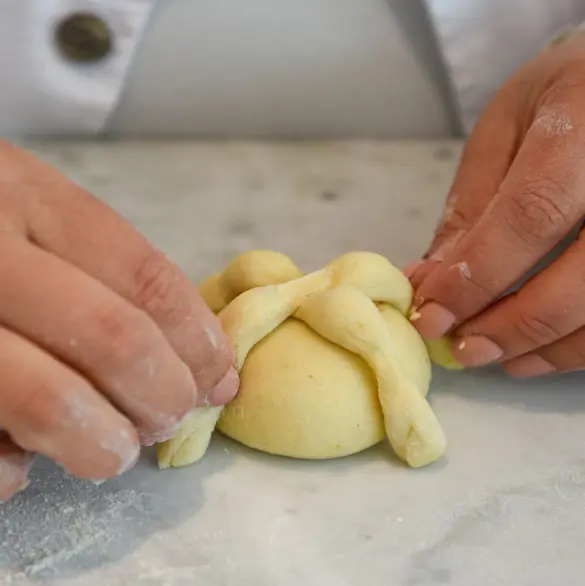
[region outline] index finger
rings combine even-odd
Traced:
[[[109,207],[82,188],[68,180],[55,170],[15,147],[9,147],[14,149],[16,156],[31,158],[28,164],[36,170],[19,178],[19,187],[27,190],[25,220],[30,238],[37,244],[81,269],[113,290],[150,316],[161,329],[177,354],[190,368],[198,387],[203,394],[210,392],[227,376],[229,389],[224,382],[219,390],[221,397],[211,395],[210,401],[222,403],[232,398],[237,389],[237,378],[230,369],[232,362],[231,348],[221,329],[219,322],[203,301],[197,290],[180,269],[147,241],[134,227]],[[0,194],[8,188],[0,182]]]
[[[498,192],[478,222],[445,259],[422,283],[417,292],[420,318],[415,324],[421,333],[428,338],[440,337],[455,325],[477,314],[498,299],[544,258],[581,221],[585,208],[585,168],[582,164],[585,142],[585,134],[577,119],[571,120],[571,111],[567,108],[542,110],[526,134],[525,139]]]

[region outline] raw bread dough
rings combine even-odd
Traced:
[[[385,436],[383,417],[379,407],[376,379],[372,371],[360,357],[325,339],[300,320],[292,318],[287,320],[252,349],[241,372],[241,388],[246,390],[224,411],[218,425],[220,431],[250,447],[274,454],[309,459],[322,459],[343,456],[364,450],[380,442]]]
[[[226,408],[208,407],[195,409],[183,423],[174,438],[157,446],[160,468],[183,466],[196,462],[204,455],[215,427],[225,434],[248,446],[266,452],[302,459],[324,459],[344,456],[364,450],[387,437],[397,456],[413,467],[427,465],[442,456],[446,446],[445,436],[426,399],[431,377],[429,353],[424,342],[408,319],[412,301],[412,290],[408,279],[382,256],[365,252],[349,253],[329,263],[324,269],[304,276],[288,257],[271,251],[252,251],[237,257],[223,272],[213,276],[200,286],[205,302],[218,314],[224,330],[234,346],[242,383],[238,395]],[[443,352],[439,357],[450,366],[451,356]]]

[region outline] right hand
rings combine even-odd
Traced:
[[[170,438],[185,415],[198,404],[226,404],[237,393],[238,381],[232,350],[216,319],[185,275],[110,208],[31,155],[6,143],[0,143],[0,430],[0,502],[8,499],[24,485],[35,454],[43,454],[79,478],[99,481],[121,474],[137,461],[141,447]]]
[[[512,76],[496,94],[478,121],[468,141],[446,205],[444,214],[429,250],[411,275],[418,317],[413,324],[425,338],[432,339],[449,334],[454,359],[467,368],[498,364],[509,374],[516,377],[534,377],[585,370],[585,308],[582,291],[585,274],[585,166],[585,32],[577,31],[562,43],[547,47]],[[565,250],[555,255],[559,245]]]

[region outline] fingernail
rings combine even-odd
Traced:
[[[440,338],[450,330],[456,322],[456,317],[447,309],[438,303],[430,301],[426,303],[416,311],[416,319],[413,323],[420,334],[425,338],[431,340]]]
[[[29,479],[27,478],[21,485],[17,490],[16,492],[24,492],[30,485],[31,484]]]
[[[239,376],[235,368],[232,366],[228,371],[220,382],[210,391],[202,397],[202,405],[207,406],[218,406],[227,404],[234,398],[238,391],[239,387]]]
[[[453,342],[452,351],[455,358],[466,367],[477,367],[486,365],[494,362],[503,356],[504,353],[501,347],[485,336],[471,335]]]
[[[148,433],[143,431],[139,431],[139,441],[141,446],[146,447],[150,447],[156,443],[158,441],[154,438],[152,433]],[[160,440],[163,441],[165,440]]]
[[[118,476],[123,474],[135,467],[139,460],[141,455],[140,446],[138,446],[138,449],[132,457],[129,457],[127,461],[122,463],[122,465],[118,473]]]
[[[523,378],[536,377],[552,373],[556,371],[556,367],[555,366],[536,354],[527,354],[527,355],[519,357],[509,362],[505,365],[505,369],[508,374],[514,377]]]

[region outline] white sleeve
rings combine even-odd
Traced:
[[[585,20],[585,0],[425,0],[441,48],[464,130],[470,132],[478,117],[493,95],[512,73],[544,47],[560,30],[576,25]]]
[[[0,134],[7,136],[37,134],[92,134],[101,130],[117,102],[133,54],[155,0],[0,0],[0,76],[2,87],[0,94]],[[76,14],[87,14],[97,16],[107,25],[113,41],[111,53],[102,62],[91,64],[75,63],[64,58],[56,47],[55,30],[60,22]]]

